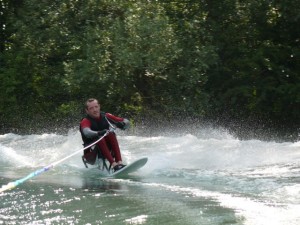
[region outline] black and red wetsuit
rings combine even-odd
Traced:
[[[88,115],[80,121],[80,130],[83,141],[85,146],[86,146],[99,139],[98,133],[97,132],[102,130],[109,129],[109,124],[107,120],[109,120],[110,123],[115,124],[119,122],[123,122],[124,119],[113,115],[109,113],[101,112],[99,118],[93,118]],[[119,145],[116,136],[115,132],[111,132],[97,143],[98,146],[102,154],[110,163],[122,161]],[[93,152],[88,148],[84,153],[85,157],[89,163],[94,164],[98,153]],[[87,135],[82,131],[86,128],[90,128],[91,131]],[[112,156],[111,152],[113,153],[114,157]]]

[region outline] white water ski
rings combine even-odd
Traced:
[[[113,173],[108,176],[111,177],[120,177],[125,176],[131,173],[135,172],[142,167],[147,163],[148,159],[147,157],[143,157],[145,158],[141,158],[129,164],[116,172]]]

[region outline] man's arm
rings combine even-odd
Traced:
[[[85,119],[83,119],[80,124],[80,128],[82,131],[83,135],[87,138],[93,138],[103,136],[107,131],[108,130],[96,131],[92,130],[91,128],[91,124],[89,120]]]
[[[119,128],[123,130],[128,129],[130,126],[130,121],[127,119],[115,116],[109,113],[106,113],[106,116],[110,122],[112,122]]]
[[[96,131],[91,130],[91,124],[89,120],[85,118],[85,119],[82,120],[80,124],[80,126],[84,136],[87,138],[93,138],[98,136],[98,132]]]
[[[93,138],[99,136],[98,132],[96,131],[91,130],[89,127],[86,127],[82,129],[82,131],[85,137],[89,138]]]
[[[120,117],[115,116],[109,113],[107,113],[105,114],[108,119],[112,122],[114,123],[123,122],[124,119]]]

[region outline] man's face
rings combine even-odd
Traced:
[[[87,104],[86,113],[93,118],[96,118],[100,117],[100,107],[99,103],[95,100],[91,102],[88,102]]]

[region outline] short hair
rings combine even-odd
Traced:
[[[85,106],[85,108],[88,109],[88,103],[95,101],[97,101],[98,103],[99,105],[99,103],[97,99],[95,98],[90,98],[86,101]]]

